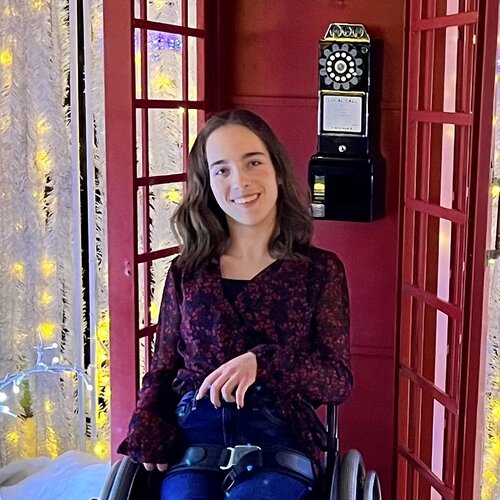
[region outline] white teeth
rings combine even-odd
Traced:
[[[254,194],[246,197],[239,198],[232,200],[237,204],[244,204],[249,203],[257,199],[259,195],[258,194]]]

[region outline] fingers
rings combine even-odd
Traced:
[[[197,393],[196,398],[198,400],[202,399],[206,394],[211,387],[212,383],[216,380],[219,375],[221,368],[219,368],[207,376],[201,385]]]
[[[249,380],[245,382],[241,382],[238,386],[236,390],[235,396],[235,400],[238,407],[238,408],[242,408],[244,405],[244,397],[248,388],[252,385],[253,381]]]
[[[168,464],[157,464],[149,463],[145,463],[143,464],[146,470],[151,472],[152,471],[156,468],[160,471],[163,472],[167,470],[168,468]]]
[[[228,402],[236,402],[239,407],[243,407],[245,393],[250,386],[255,382],[257,370],[257,363],[255,354],[248,352],[233,359],[222,365],[207,376],[199,388],[196,399],[201,399],[209,392],[211,402],[217,409],[221,404],[221,398]]]
[[[235,396],[234,395],[235,390],[238,385],[238,380],[234,377],[232,377],[222,386],[221,391],[222,398],[227,402],[235,402],[236,400]]]

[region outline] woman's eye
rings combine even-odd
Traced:
[[[220,168],[215,171],[215,174],[216,176],[220,175],[224,175],[226,172],[226,168]]]
[[[254,160],[250,162],[250,165],[253,166],[257,166],[262,164],[262,162],[258,160]]]

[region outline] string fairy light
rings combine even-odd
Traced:
[[[34,364],[31,368],[7,375],[0,381],[0,412],[15,418],[21,418],[13,412],[7,404],[8,397],[6,390],[10,386],[15,395],[19,394],[21,384],[29,377],[34,374],[51,373],[72,373],[83,380],[86,388],[89,392],[93,392],[93,387],[88,376],[83,368],[73,365],[61,364],[59,356],[53,356],[50,363],[45,362],[46,355],[52,351],[58,349],[58,345],[55,341],[49,345],[44,345],[41,335],[39,331],[39,344],[32,347],[36,350],[36,359]]]

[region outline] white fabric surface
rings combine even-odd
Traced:
[[[68,451],[56,459],[52,460],[46,457],[42,457],[26,460],[18,460],[0,468],[0,500],[88,500],[92,497],[98,497],[110,469],[110,463],[101,461],[93,455],[76,451]]]

